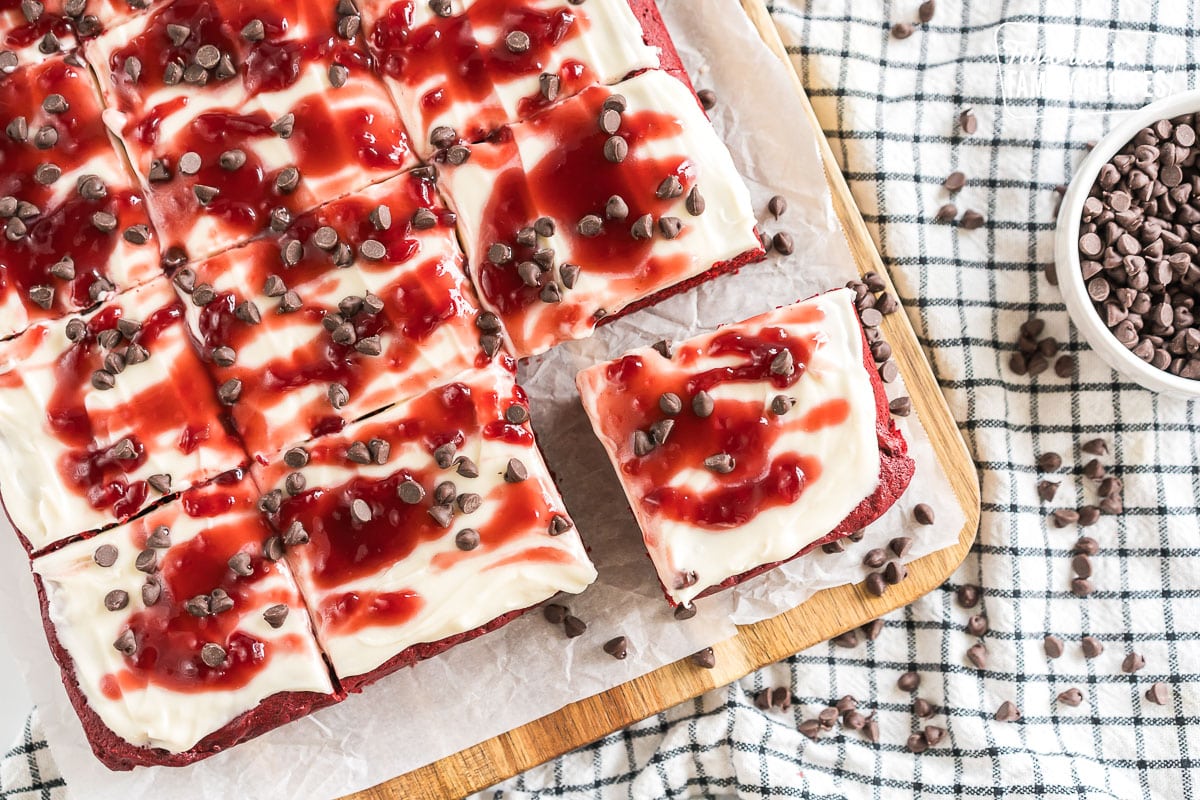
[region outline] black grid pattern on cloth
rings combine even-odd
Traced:
[[[1060,295],[1042,273],[1053,257],[1055,186],[1066,181],[1090,141],[1111,127],[1113,104],[1050,84],[1042,97],[1005,109],[994,55],[997,30],[1007,22],[1041,23],[1085,46],[1099,36],[1107,50],[1104,69],[1130,73],[1129,63],[1176,69],[1193,89],[1200,60],[1200,8],[1171,0],[1012,0],[940,4],[935,20],[903,41],[888,35],[893,22],[915,20],[918,0],[777,0],[773,9],[828,136],[980,470],[984,500],[980,539],[961,568],[941,589],[888,616],[881,637],[848,650],[825,643],[479,793],[480,798],[888,798],[1187,798],[1196,796],[1200,759],[1200,513],[1200,438],[1195,408],[1142,391],[1106,368],[1070,326]],[[1125,513],[1088,529],[1104,548],[1093,560],[1097,592],[1084,600],[1071,595],[1068,556],[1078,531],[1052,529],[1036,493],[1036,455],[1054,449],[1065,457],[1055,508],[1090,502],[1079,444],[1095,436],[1108,440],[1113,452],[1106,460],[1125,482]],[[0,765],[0,798],[58,798],[62,786],[34,724]],[[1072,378],[1018,377],[1006,368],[1021,322],[1035,314],[1079,366]],[[796,731],[799,723],[846,693],[879,716],[880,743],[837,728],[813,743]],[[989,619],[987,669],[975,669],[963,654],[977,640],[963,630],[969,612],[955,605],[954,590],[965,583],[984,586],[979,612]],[[949,198],[940,183],[955,168],[967,173],[969,183],[952,200],[986,215],[987,225],[972,232],[932,222],[937,208]],[[759,711],[752,699],[761,688],[790,685],[795,705],[787,713]],[[948,729],[944,742],[915,757],[904,748],[907,737],[928,722]],[[1150,705],[1141,695],[1154,680],[1172,686],[1167,706]],[[1119,59],[1116,45],[1130,32],[1147,38],[1144,51]],[[996,723],[991,716],[1004,699],[1021,707],[1020,723]],[[1121,673],[1120,662],[1131,649],[1145,655],[1147,667],[1133,676]],[[1078,640],[1085,634],[1099,638],[1106,650],[1094,660],[1082,659]],[[977,134],[963,137],[955,120],[969,106],[980,120]],[[895,679],[906,670],[919,670],[923,681],[915,694],[900,691]],[[1064,657],[1048,661],[1041,646],[1047,632],[1066,643]],[[1085,694],[1080,708],[1064,708],[1054,697],[1072,685]],[[916,695],[934,704],[936,715],[920,721],[910,711]]]

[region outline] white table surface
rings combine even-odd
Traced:
[[[32,703],[22,678],[17,668],[14,656],[6,649],[0,646],[0,753],[6,751],[15,741],[31,708]]]

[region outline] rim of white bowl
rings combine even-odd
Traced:
[[[1180,377],[1141,360],[1117,340],[1104,323],[1088,295],[1082,276],[1078,247],[1083,205],[1103,166],[1143,128],[1158,120],[1200,111],[1200,89],[1168,96],[1130,113],[1096,144],[1075,173],[1063,198],[1056,224],[1055,260],[1057,281],[1072,320],[1096,353],[1113,369],[1147,389],[1172,396],[1200,400],[1200,381]]]

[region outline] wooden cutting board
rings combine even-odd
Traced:
[[[465,796],[714,688],[724,686],[761,667],[780,660],[909,603],[941,584],[963,560],[975,537],[980,517],[980,494],[975,468],[905,313],[886,316],[882,326],[911,397],[966,518],[957,545],[929,555],[909,564],[909,578],[879,599],[868,595],[860,585],[848,585],[821,591],[801,606],[774,618],[740,628],[736,636],[714,647],[717,665],[711,670],[696,668],[684,659],[593,697],[572,704],[552,714],[348,798],[352,800],[440,800]],[[825,137],[818,138],[834,205],[860,272],[887,274]],[[740,0],[746,12],[772,51],[788,65],[800,102],[818,131],[823,129],[790,62],[778,32],[762,0]],[[897,295],[888,280],[888,291]]]

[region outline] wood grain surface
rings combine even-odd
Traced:
[[[716,687],[723,686],[763,666],[775,662],[907,604],[941,584],[964,558],[974,539],[980,518],[980,497],[976,471],[907,317],[901,312],[887,316],[882,326],[920,417],[967,519],[956,546],[933,553],[910,564],[910,576],[880,599],[868,595],[859,584],[825,589],[797,608],[754,625],[740,627],[736,636],[714,647],[717,665],[713,670],[698,669],[684,659],[458,753],[357,794],[347,800],[440,800],[465,796]],[[825,137],[818,137],[835,208],[860,271],[887,274]],[[788,64],[800,102],[818,130],[822,129],[762,0],[741,0],[743,7],[771,50]]]

